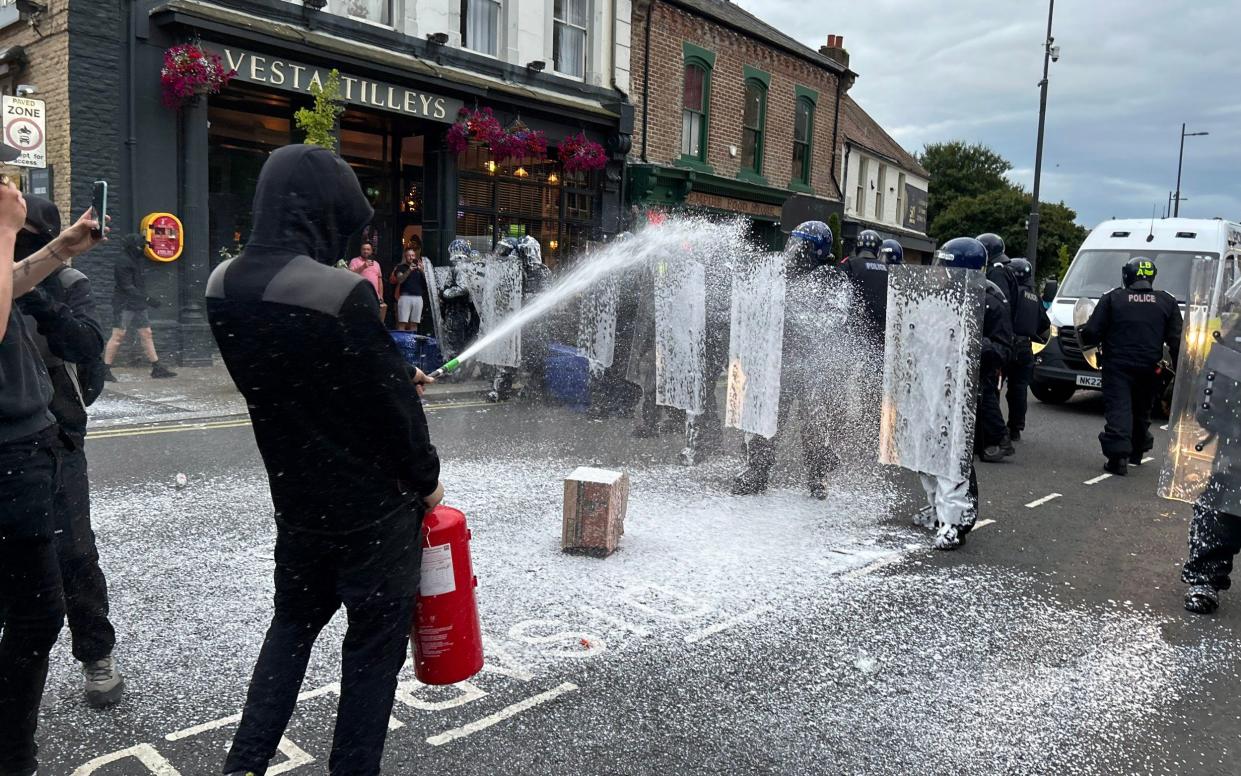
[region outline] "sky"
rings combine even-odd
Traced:
[[[1186,138],[1180,216],[1241,220],[1241,67],[1235,39],[1241,24],[1241,0],[1061,0],[1056,5],[1052,31],[1061,59],[1051,64],[1041,200],[1063,201],[1078,212],[1078,222],[1090,228],[1109,218],[1149,216],[1154,206],[1161,215],[1175,186],[1181,122],[1210,136]],[[1032,187],[1043,49],[1048,7],[1046,0],[874,0],[852,4],[841,0],[736,0],[742,7],[813,48],[824,45],[829,34],[842,34],[858,79],[850,93],[899,143],[916,153],[927,143],[957,139],[986,144],[1013,164],[1011,179],[1028,189]]]

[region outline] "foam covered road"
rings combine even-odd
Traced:
[[[826,505],[804,498],[794,464],[768,496],[738,500],[726,494],[735,456],[688,471],[672,464],[679,440],[633,441],[623,421],[594,422],[560,410],[467,406],[432,412],[433,432],[444,457],[448,500],[470,516],[488,667],[472,681],[449,689],[420,686],[406,670],[391,721],[385,773],[548,774],[1230,774],[1241,772],[1236,673],[1241,597],[1226,597],[1219,616],[1203,619],[1182,612],[1178,578],[1189,508],[1154,497],[1158,462],[1118,478],[1084,484],[1102,473],[1095,437],[1102,423],[1097,398],[1083,397],[1062,408],[1031,404],[1031,427],[1014,463],[980,466],[984,524],[958,553],[936,554],[908,521],[916,502],[907,477],[884,479],[853,463],[836,477]],[[218,774],[270,611],[272,523],[265,483],[249,427],[225,424],[207,429],[111,436],[90,442],[97,525],[129,693],[120,705],[99,713],[85,707],[65,636],[53,656],[40,734],[44,774]],[[581,463],[626,469],[634,481],[622,551],[605,561],[559,553],[562,478]],[[327,772],[342,615],[319,640],[296,714],[270,774]],[[189,488],[172,488],[177,472],[187,473]]]

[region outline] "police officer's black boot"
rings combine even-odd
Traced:
[[[1184,603],[1184,608],[1188,611],[1200,614],[1210,614],[1217,610],[1219,604],[1218,591],[1209,585],[1199,584],[1190,587],[1185,596]]]
[[[756,495],[766,492],[768,487],[769,473],[764,469],[750,464],[734,481],[731,489],[732,495]]]
[[[999,446],[1004,457],[1010,457],[1016,455],[1016,450],[1013,443],[1012,432],[1006,429],[1005,434]]]
[[[1109,458],[1107,462],[1104,466],[1105,471],[1116,476],[1126,476],[1128,467],[1126,459],[1122,457]]]

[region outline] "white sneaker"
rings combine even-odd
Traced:
[[[124,690],[124,679],[116,667],[115,662],[111,655],[100,660],[91,662],[84,662],[82,666],[85,677],[85,694],[88,704],[96,708],[102,708],[113,704],[120,700]]]
[[[919,510],[912,518],[912,524],[917,527],[929,530],[935,530],[938,524],[938,522],[934,508],[928,505]]]
[[[965,534],[960,530],[958,526],[945,524],[939,527],[933,545],[935,549],[948,551],[957,549],[964,544],[965,538]]]

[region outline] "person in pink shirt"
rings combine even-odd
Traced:
[[[387,306],[383,299],[381,272],[381,268],[378,262],[373,259],[374,248],[370,243],[364,242],[361,247],[361,255],[351,260],[349,264],[349,270],[361,275],[368,280],[374,289],[380,305],[381,320],[386,320]]]

